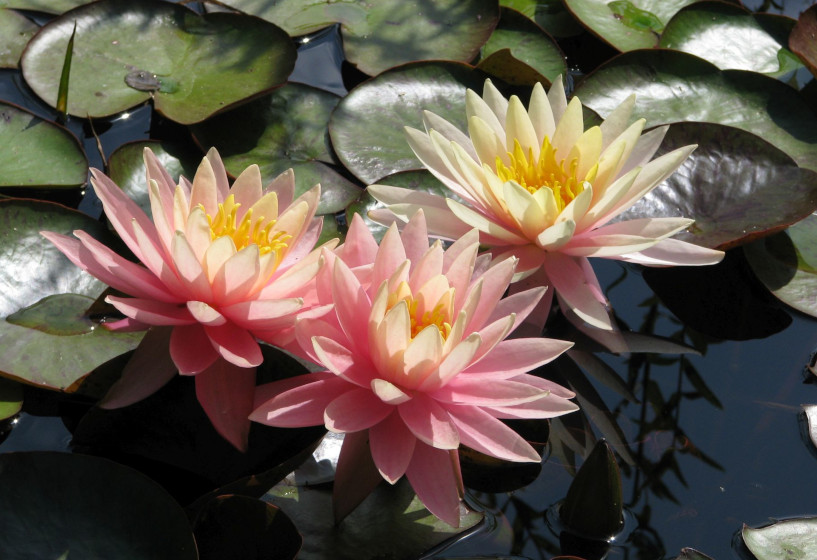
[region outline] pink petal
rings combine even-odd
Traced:
[[[558,253],[549,253],[544,265],[547,274],[559,297],[583,320],[596,327],[609,330],[614,329],[606,306],[598,300],[594,292],[595,276],[589,280],[579,263],[572,257]]]
[[[105,396],[98,404],[102,409],[114,409],[124,407],[142,400],[156,392],[176,375],[177,369],[170,356],[169,349],[169,342],[171,334],[171,329],[158,327],[149,330],[145,335],[134,353],[123,370],[121,376],[108,391]]]
[[[278,199],[279,208],[287,208],[292,204],[294,196],[295,182],[294,171],[290,168],[281,173],[264,189],[264,193],[275,192]]]
[[[146,177],[147,181],[154,180],[158,185],[163,207],[167,212],[166,219],[171,224],[173,220],[172,212],[173,204],[173,197],[176,183],[166,170],[150,148],[143,149],[143,158],[146,169]]]
[[[694,266],[715,264],[721,261],[725,254],[721,251],[715,250],[674,239],[666,239],[648,249],[635,253],[619,255],[617,259],[649,266]]]
[[[102,325],[105,329],[116,332],[134,332],[143,331],[148,329],[152,326],[126,317],[126,318],[117,321],[109,322],[103,322]]]
[[[504,379],[530,371],[541,365],[548,363],[573,346],[572,342],[543,338],[525,338],[504,340],[498,343],[493,350],[480,360],[470,366],[464,371],[462,375],[492,375],[500,373]]]
[[[380,247],[375,258],[371,282],[372,286],[379,286],[385,280],[389,279],[398,268],[406,259],[406,255],[402,241],[396,225],[392,225],[387,231],[380,243]]]
[[[355,386],[350,384],[342,379],[333,376],[306,383],[284,391],[271,398],[255,409],[250,416],[251,420],[271,426],[286,427],[306,427],[324,424],[324,413],[328,405],[340,395],[347,391],[354,390]],[[287,386],[281,385],[282,389]]]
[[[190,209],[201,204],[208,215],[214,217],[218,211],[218,194],[217,179],[212,165],[209,159],[205,157],[200,163],[194,176],[190,196]]]
[[[339,396],[326,406],[324,417],[324,421],[328,430],[335,432],[355,432],[369,428],[381,421],[393,411],[394,407],[384,403],[368,389],[355,388]]]
[[[250,426],[249,416],[252,410],[256,373],[255,369],[238,367],[224,360],[217,360],[208,368],[195,376],[196,393],[198,400],[217,432],[241,452],[246,451]]]
[[[230,186],[227,178],[227,174],[224,165],[216,148],[212,147],[207,152],[206,156],[212,168],[215,177],[217,196],[218,201],[221,202],[229,195]]]
[[[318,372],[305,373],[257,386],[255,390],[253,410],[260,408],[268,401],[280,394],[295,388],[318,381],[335,378],[334,373],[323,371]]]
[[[333,339],[322,336],[313,336],[312,343],[315,355],[318,359],[318,363],[322,364],[328,369],[340,377],[358,386],[368,390],[372,379],[376,377],[377,373],[373,365],[366,356],[355,353]]]
[[[513,261],[509,260],[505,260],[491,267],[480,279],[482,282],[482,291],[475,310],[469,319],[468,326],[465,328],[467,333],[479,330],[486,324],[486,320],[490,317],[497,304],[507,288],[513,275],[514,267]]]
[[[243,300],[257,281],[260,270],[259,251],[257,245],[252,244],[230,256],[218,270],[214,276],[212,286],[214,297],[223,303],[229,304]]]
[[[302,301],[297,298],[244,301],[232,305],[221,307],[221,312],[239,326],[252,330],[266,330],[280,327],[284,325],[294,324],[296,313],[302,309]]]
[[[219,326],[224,324],[228,321],[224,316],[215,309],[204,302],[194,301],[187,301],[187,308],[196,321],[204,325],[213,326]]]
[[[451,418],[459,430],[461,441],[465,445],[483,453],[502,459],[519,462],[540,462],[540,457],[532,447],[520,436],[510,428],[486,412],[475,406],[453,406],[448,409]]]
[[[336,252],[350,268],[373,263],[378,250],[378,246],[370,231],[363,220],[358,214],[354,214],[347,233],[344,244],[339,247]]]
[[[576,396],[574,392],[554,382],[532,374],[521,374],[511,378],[511,380],[531,385],[538,387],[542,391],[551,393],[554,396],[563,399],[570,399]]]
[[[285,270],[300,261],[314,249],[315,245],[319,238],[323,227],[323,217],[319,217],[311,220],[304,229],[300,238],[295,241],[294,244],[290,244],[290,248],[279,265],[279,270]]]
[[[429,245],[428,234],[424,212],[420,209],[402,229],[401,234],[402,243],[405,249],[406,258],[414,263],[418,262],[428,249]]]
[[[162,326],[167,325],[189,325],[197,322],[185,306],[157,301],[137,298],[124,298],[116,296],[107,296],[106,301],[111,304],[128,317],[145,324]]]
[[[335,522],[338,523],[356,508],[374,489],[382,480],[372,459],[368,443],[368,435],[366,431],[347,433],[344,438],[338,460],[333,488],[332,506]]]
[[[457,449],[460,442],[457,430],[445,408],[423,393],[418,393],[415,398],[398,406],[401,418],[409,429],[420,441],[439,449]]]
[[[403,422],[398,411],[394,410],[387,418],[369,429],[369,438],[372,458],[382,477],[390,483],[395,484],[408,468],[417,440]]]
[[[459,508],[461,479],[456,452],[440,450],[418,442],[415,447],[406,475],[418,497],[430,512],[453,527],[458,527],[460,520]]]
[[[204,326],[207,335],[216,351],[227,361],[239,367],[256,367],[264,361],[259,345],[255,339],[248,331],[229,322],[218,326]]]
[[[553,396],[511,407],[483,407],[483,410],[495,418],[508,419],[541,419],[557,417],[572,412],[579,410],[579,407],[571,401]]]
[[[170,337],[170,356],[181,374],[186,375],[196,374],[210,367],[219,357],[206,334],[202,325],[197,323],[192,325],[175,327]]]
[[[201,301],[207,301],[212,299],[212,290],[209,281],[201,264],[183,233],[176,231],[171,246],[174,265],[185,288],[178,289],[180,293],[189,294],[189,298]]]
[[[352,272],[342,260],[335,261],[333,280],[333,295],[338,322],[348,338],[354,345],[355,352],[368,356],[369,347],[367,334],[369,329],[368,322],[372,305],[368,295]]]
[[[539,388],[529,384],[511,380],[492,378],[489,383],[484,379],[470,378],[466,375],[460,375],[443,387],[435,391],[431,395],[435,400],[453,404],[464,404],[478,406],[511,406],[528,402],[541,398],[545,393]]]

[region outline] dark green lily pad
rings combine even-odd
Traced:
[[[22,408],[24,396],[23,393],[23,386],[19,383],[9,379],[4,378],[0,378],[0,420],[5,420],[19,413]]]
[[[567,68],[564,55],[556,44],[541,27],[517,11],[502,7],[500,20],[496,28],[482,49],[478,67],[510,84],[519,85],[532,85],[538,81],[548,85],[558,76],[566,74]]]
[[[649,217],[685,217],[697,220],[687,230],[676,234],[675,238],[707,247],[726,249],[785,228],[809,215],[817,206],[817,173],[800,167],[786,154],[757,136],[736,128],[702,123],[679,123],[671,125],[658,154],[691,144],[698,144],[697,148],[674,174],[622,214],[622,220]]]
[[[304,537],[304,544],[298,558],[304,560],[315,560],[330,557],[336,560],[358,560],[365,549],[365,557],[398,560],[416,558],[429,549],[479,523],[484,516],[480,513],[469,511],[460,516],[460,529],[451,527],[428,512],[413,492],[409,484],[403,479],[394,486],[382,483],[353,511],[341,522],[340,531],[335,525],[332,510],[332,489],[294,485],[288,480],[275,486],[263,498],[281,508],[293,521]]]
[[[792,157],[802,167],[817,170],[817,116],[795,90],[773,78],[756,73],[737,70],[720,70],[712,64],[690,54],[669,50],[655,49],[624,53],[603,65],[581,83],[575,93],[585,105],[605,117],[631,94],[637,94],[634,117],[646,117],[648,126],[684,121],[708,122],[736,127],[757,135]]]
[[[566,8],[561,0],[500,0],[500,6],[516,10],[535,22],[548,32],[551,36],[561,38],[574,36],[584,32],[584,28],[580,25]]]
[[[474,58],[493,30],[499,18],[498,2],[489,0],[439,0],[424,5],[400,0],[380,0],[373,2],[358,0],[339,2],[332,0],[280,0],[272,2],[265,0],[229,0],[224,4],[275,23],[294,36],[309,33],[335,23],[340,23],[344,51],[348,61],[369,75],[376,75],[389,68],[412,61],[445,59],[467,62]]]
[[[777,298],[801,312],[817,317],[817,215],[812,214],[783,232],[744,246],[744,252],[753,272]]]
[[[106,286],[75,266],[38,232],[45,230],[66,234],[79,228],[98,238],[109,241],[112,237],[103,224],[85,215],[56,204],[29,200],[0,199],[0,221],[3,225],[0,236],[0,262],[5,263],[0,272],[0,282],[5,288],[0,295],[0,373],[25,382],[58,390],[74,390],[78,381],[98,366],[112,358],[135,348],[143,333],[113,333],[88,319],[85,312]]]
[[[789,37],[789,46],[794,53],[802,60],[813,75],[817,76],[817,42],[814,41],[815,34],[817,34],[817,5],[813,5],[801,14]]]
[[[87,3],[87,0],[0,0],[0,7],[6,7],[16,9],[36,11],[52,14],[59,14],[79,6]]]
[[[153,0],[135,3],[124,0],[103,0],[76,9],[50,22],[32,39],[23,55],[21,64],[26,81],[43,100],[54,107],[66,45],[76,21],[77,26],[68,98],[68,114],[84,117],[98,117],[111,115],[152,99],[157,110],[171,119],[186,124],[198,122],[234,103],[262,93],[282,84],[293,69],[296,53],[290,38],[279,27],[259,19],[231,13],[215,13],[202,16],[180,5]]]
[[[681,554],[673,560],[713,560],[712,558],[692,548],[686,547],[681,550]]]
[[[200,560],[293,560],[297,555],[303,540],[292,521],[277,507],[259,500],[241,496],[225,495],[211,500],[195,520],[195,534]]]
[[[20,56],[25,46],[30,39],[39,28],[36,24],[21,14],[12,10],[0,7],[0,37],[4,38],[0,44],[0,68],[16,68],[18,64]]]
[[[0,175],[0,187],[77,188],[86,182],[88,167],[88,161],[76,137],[68,130],[56,124],[41,118],[17,106],[0,101],[0,167],[3,171]],[[42,165],[45,160],[49,165]]]
[[[788,33],[772,35],[763,24],[770,16],[763,14],[752,14],[742,7],[718,2],[704,2],[689,6],[677,13],[667,25],[659,42],[660,46],[690,53],[705,59],[722,69],[750,70],[776,76],[795,70],[801,65],[795,56],[786,48]],[[795,20],[789,20],[791,28]],[[775,21],[786,18],[775,17]]]
[[[651,48],[656,46],[664,27],[679,10],[697,1],[692,0],[564,0],[567,7],[579,21],[594,33],[620,51]]]
[[[817,557],[817,518],[812,517],[793,519],[778,521],[768,526],[756,529],[744,525],[741,532],[744,543],[747,547],[758,560],[809,560]]]
[[[405,125],[423,130],[422,110],[430,110],[466,131],[465,92],[469,87],[481,94],[486,74],[467,65],[451,62],[412,63],[391,70],[361,84],[340,101],[330,120],[330,136],[335,150],[344,166],[366,184],[371,184],[388,175],[401,171],[423,169],[422,165],[409,146],[404,133]]]
[[[183,509],[156,483],[132,469],[99,457],[52,452],[19,452],[0,455],[0,502],[4,503],[0,511],[0,547],[6,560],[25,560],[36,558],[115,558],[123,560],[194,560],[198,558],[195,542]]]
[[[290,83],[269,95],[212,118],[190,128],[197,142],[204,149],[214,146],[219,150],[228,173],[236,176],[251,164],[259,165],[262,175],[269,180],[290,168],[294,168],[297,193],[304,192],[319,182],[322,188],[318,214],[335,213],[341,211],[360,194],[360,188],[345,178],[329,165],[337,162],[331,147],[327,127],[331,113],[339,101],[337,95],[305,85]]]

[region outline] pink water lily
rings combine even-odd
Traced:
[[[457,449],[461,444],[507,461],[540,461],[533,447],[498,419],[554,417],[576,410],[571,391],[527,372],[556,358],[573,344],[544,338],[507,338],[544,294],[544,288],[536,288],[502,299],[514,272],[515,260],[509,259],[488,268],[489,258],[478,257],[478,231],[467,232],[446,250],[438,240],[429,247],[425,218],[420,210],[400,233],[393,224],[378,245],[358,215],[353,218],[345,243],[333,254],[325,250],[326,264],[318,279],[333,296],[334,311],[321,317],[298,319],[295,333],[306,356],[326,370],[259,386],[252,420],[273,426],[298,427],[324,424],[330,431],[345,433],[335,484],[336,515],[343,515],[372,488],[362,492],[353,484],[372,462],[382,478],[393,484],[405,474],[418,496],[430,511],[453,526],[459,523],[459,502],[462,490]]]
[[[482,97],[468,89],[467,96],[468,135],[432,112],[424,113],[425,132],[407,127],[408,142],[420,161],[455,195],[457,200],[385,185],[370,185],[369,192],[389,208],[371,213],[379,221],[407,220],[419,207],[425,210],[431,235],[455,240],[473,227],[480,231],[480,242],[490,247],[494,258],[518,257],[517,280],[529,276],[526,285],[552,285],[564,309],[575,313],[590,326],[613,330],[607,302],[587,257],[617,259],[651,266],[715,264],[721,260],[724,253],[670,238],[694,222],[686,218],[646,218],[612,223],[614,219],[674,172],[696,146],[686,146],[652,159],[669,127],[661,127],[643,134],[644,118],[629,124],[635,97],[628,98],[599,125],[584,129],[581,102],[575,97],[568,103],[559,78],[547,94],[540,83],[534,87],[527,111],[517,96],[506,99],[487,79]]]
[[[282,174],[264,190],[258,166],[250,166],[230,185],[222,161],[214,149],[203,159],[191,183],[182,176],[178,186],[148,148],[144,151],[152,219],[103,173],[92,169],[92,183],[112,226],[141,264],[130,262],[82,231],[74,231],[74,238],[50,232],[41,232],[78,266],[128,297],[109,296],[105,299],[127,318],[104,326],[112,329],[141,330],[151,328],[120,378],[101,404],[109,408],[124,406],[152,394],[176,373],[195,376],[197,398],[217,430],[240,450],[246,446],[255,382],[255,369],[263,360],[257,338],[283,346],[293,343],[295,314],[318,304],[314,283],[322,259],[318,250],[312,251],[321,229],[321,220],[313,219],[321,192],[318,185],[294,200],[294,177],[291,170]]]

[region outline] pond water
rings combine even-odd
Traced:
[[[693,547],[718,560],[742,554],[733,543],[743,524],[760,526],[776,519],[817,514],[817,493],[813,484],[817,455],[803,432],[802,404],[817,403],[817,385],[805,368],[817,344],[817,321],[789,310],[793,320],[788,327],[765,338],[742,341],[723,341],[694,336],[701,355],[686,354],[683,367],[694,367],[710,394],[693,385],[676,355],[667,355],[630,375],[628,356],[604,355],[604,360],[624,379],[640,402],[630,402],[598,383],[593,383],[624,434],[630,454],[638,459],[642,470],[623,464],[624,502],[629,518],[629,536],[611,547],[606,558],[649,559],[675,558],[683,547]],[[548,558],[560,552],[559,536],[548,522],[548,511],[564,497],[573,476],[557,457],[549,457],[534,483],[511,493],[474,493],[474,498],[496,514],[496,525],[492,530],[479,532],[438,553],[444,557],[521,555],[530,558]],[[653,333],[668,337],[682,328],[669,310],[654,301],[654,294],[637,268],[597,260],[593,265],[621,321],[638,331],[657,312]],[[69,450],[71,435],[55,407],[32,407],[29,403],[0,447],[0,452],[39,450]],[[302,43],[293,81],[302,81],[339,94],[345,93],[337,32],[333,29]],[[99,132],[105,154],[126,140],[148,138],[152,110],[143,106],[110,122],[113,127]],[[16,72],[4,71],[0,73],[0,96],[50,117],[54,113],[28,92]],[[92,134],[75,121],[68,126],[82,139],[93,166],[102,166]],[[80,209],[95,216],[100,211],[98,202],[89,194],[80,202]],[[783,4],[777,10],[796,17],[803,5]],[[761,7],[762,1],[744,3],[753,10]],[[663,400],[664,408],[653,406]]]

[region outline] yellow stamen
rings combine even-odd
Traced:
[[[388,295],[387,311],[401,301],[405,301],[408,307],[411,329],[411,338],[413,339],[425,328],[432,325],[436,325],[443,339],[447,338],[452,328],[451,319],[453,300],[453,288],[447,290],[433,308],[424,312],[418,318],[418,302],[414,297],[409,286],[406,282],[401,282],[395,291]]]
[[[587,177],[581,180],[576,176],[578,164],[578,158],[574,157],[566,164],[565,159],[556,160],[556,151],[551,144],[549,138],[545,136],[538,159],[535,159],[532,148],[525,154],[518,140],[514,140],[514,151],[508,153],[510,165],[505,165],[500,157],[496,157],[496,169],[497,175],[503,182],[513,180],[533,194],[542,187],[550,188],[553,192],[559,212],[584,189],[584,180],[592,180],[597,170],[597,166],[590,170]]]
[[[233,195],[229,195],[229,197],[219,204],[215,217],[207,216],[211,232],[211,240],[226,236],[232,238],[238,251],[242,250],[252,244],[257,245],[262,255],[275,251],[279,256],[287,246],[287,242],[292,236],[281,231],[271,232],[276,223],[276,219],[268,220],[263,216],[253,219],[251,207],[237,224],[237,214],[240,204],[236,203]],[[204,210],[203,205],[198,205]]]

